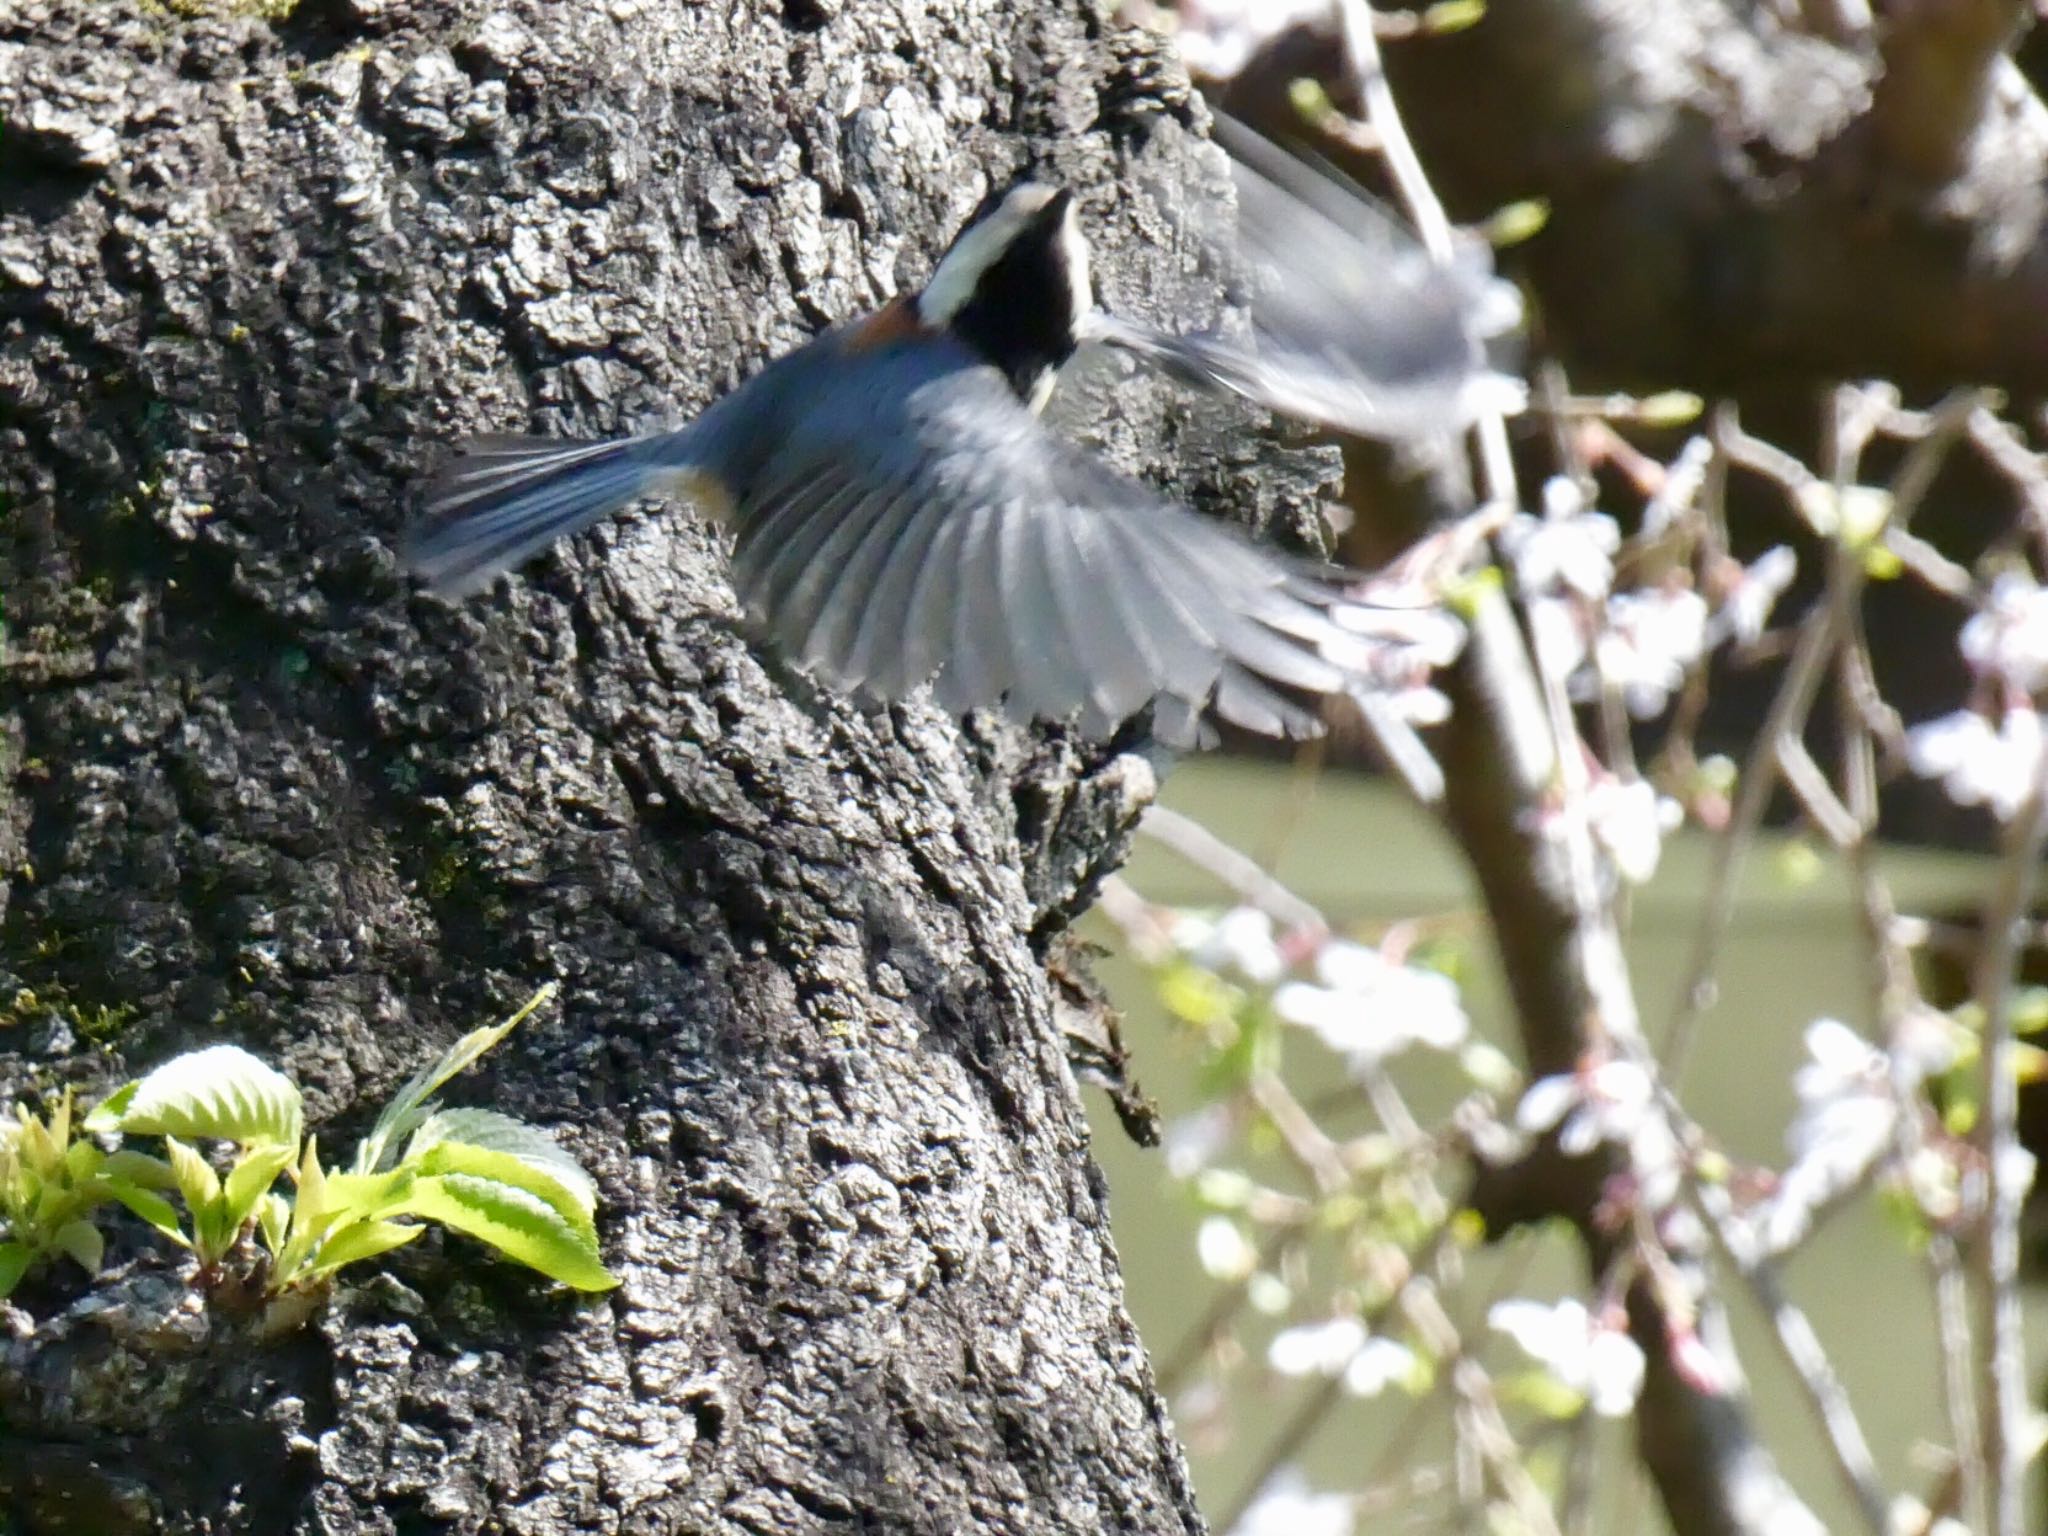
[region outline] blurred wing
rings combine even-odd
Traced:
[[[1321,693],[1343,688],[1351,676],[1324,653],[1354,644],[1328,614],[1343,601],[1337,589],[1221,525],[1170,504],[1044,429],[991,368],[950,365],[929,378],[863,379],[853,358],[844,393],[873,402],[860,430],[813,438],[816,450],[742,497],[734,562],[735,588],[784,655],[836,684],[899,699],[928,680],[949,711],[1003,705],[1017,718],[1079,716],[1084,729],[1101,735],[1157,699],[1160,721],[1179,721],[1183,740],[1198,736],[1205,712],[1264,734],[1299,737],[1320,731],[1318,715],[1281,689]],[[898,355],[899,374],[924,362]]]
[[[1489,365],[1488,344],[1520,324],[1520,301],[1511,286],[1494,277],[1487,247],[1474,240],[1450,267],[1437,264],[1409,231],[1363,192],[1317,172],[1241,126],[1219,117],[1216,136],[1232,156],[1238,206],[1236,239],[1220,243],[1219,258],[1247,284],[1250,335],[1240,340],[1213,331],[1184,336],[1102,313],[1091,321],[1090,339],[1108,342],[1200,386],[1241,395],[1269,410],[1366,437],[1396,441],[1460,430],[1483,410],[1519,411],[1527,401],[1524,385]]]

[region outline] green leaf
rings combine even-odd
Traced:
[[[23,1243],[11,1241],[0,1241],[0,1298],[4,1298],[11,1294],[25,1274],[33,1258],[33,1252]]]
[[[302,1126],[302,1103],[298,1089],[285,1076],[236,1046],[218,1045],[176,1057],[98,1107],[86,1122],[94,1129],[116,1129],[124,1132],[233,1140],[247,1145],[268,1144],[298,1145]]]
[[[463,1036],[438,1060],[409,1079],[386,1106],[369,1134],[358,1146],[353,1172],[365,1174],[377,1171],[392,1147],[421,1123],[429,1113],[428,1099],[442,1084],[471,1065],[559,991],[556,982],[543,984],[514,1014],[499,1023],[474,1030]]]
[[[2037,1033],[2048,1028],[2048,987],[2030,985],[2014,989],[2010,1005],[2012,1027],[2015,1033],[2023,1035]]]
[[[282,1195],[268,1190],[258,1204],[256,1214],[263,1246],[275,1262],[282,1250],[291,1219],[292,1206]]]
[[[458,1142],[441,1142],[425,1148],[416,1160],[410,1159],[402,1166],[422,1177],[453,1175],[486,1180],[516,1189],[545,1203],[564,1222],[595,1244],[592,1208],[585,1205],[579,1193],[564,1185],[552,1170],[510,1153]]]
[[[90,1275],[96,1275],[104,1259],[105,1245],[103,1236],[92,1222],[83,1218],[76,1218],[61,1227],[52,1235],[51,1246],[69,1256]]]
[[[62,1174],[75,1186],[85,1186],[91,1183],[101,1168],[107,1155],[91,1140],[80,1140],[72,1143],[65,1151],[61,1161]]]
[[[220,1197],[221,1187],[217,1174],[197,1151],[175,1137],[166,1137],[166,1144],[177,1187],[188,1208],[197,1217],[210,1210]]]
[[[328,1174],[325,1180],[325,1195],[328,1223],[378,1218],[400,1208],[419,1171],[414,1167],[402,1165],[381,1174]]]
[[[417,1224],[379,1220],[359,1222],[345,1227],[319,1246],[313,1261],[297,1278],[297,1283],[306,1284],[325,1278],[346,1265],[368,1259],[402,1246],[422,1236],[426,1228]]]
[[[106,1186],[108,1194],[163,1235],[181,1246],[190,1248],[192,1244],[183,1231],[174,1207],[159,1195],[121,1180],[109,1180]]]
[[[238,1158],[223,1187],[222,1196],[223,1217],[236,1232],[253,1216],[259,1203],[283,1171],[295,1161],[298,1150],[294,1145],[270,1144],[250,1148]]]
[[[1486,11],[1484,0],[1439,0],[1423,10],[1421,23],[1423,32],[1433,36],[1443,36],[1470,28],[1483,19]]]
[[[302,1152],[290,1217],[281,1251],[275,1255],[273,1280],[276,1285],[288,1284],[308,1260],[316,1242],[331,1221],[327,1203],[326,1178],[318,1159],[317,1137],[308,1137]]]
[[[1243,993],[1213,972],[1188,961],[1175,961],[1163,969],[1158,979],[1158,991],[1161,1002],[1175,1016],[1198,1027],[1209,1028],[1229,1023],[1244,1003]]]
[[[85,1130],[95,1133],[108,1133],[122,1130],[122,1118],[140,1089],[140,1080],[124,1085],[94,1107],[86,1116],[82,1123]]]
[[[433,1112],[414,1133],[402,1161],[410,1163],[435,1144],[452,1143],[509,1154],[552,1178],[576,1200],[586,1218],[593,1214],[598,1200],[595,1183],[573,1156],[547,1131],[490,1109],[458,1108]]]
[[[603,1266],[593,1238],[562,1217],[561,1211],[533,1193],[506,1183],[456,1172],[418,1179],[407,1202],[408,1211],[483,1241],[508,1257],[577,1290],[598,1291],[613,1288],[619,1282]]]
[[[1527,1407],[1543,1417],[1559,1421],[1575,1418],[1587,1408],[1586,1397],[1547,1371],[1539,1369],[1527,1369],[1496,1378],[1496,1385],[1502,1401]]]
[[[173,1136],[166,1136],[166,1145],[178,1186],[191,1218],[191,1245],[204,1264],[216,1264],[231,1247],[240,1224],[229,1219],[220,1179],[200,1153]]]
[[[140,1152],[122,1148],[106,1156],[99,1169],[99,1176],[106,1180],[118,1180],[144,1189],[170,1189],[176,1186],[175,1176],[167,1161]]]

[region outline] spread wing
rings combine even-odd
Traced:
[[[738,497],[734,581],[740,596],[784,655],[836,684],[898,699],[929,680],[950,710],[1003,705],[1018,718],[1079,716],[1083,728],[1100,735],[1155,700],[1165,729],[1198,740],[1205,713],[1267,735],[1300,736],[1320,731],[1319,717],[1282,689],[1329,693],[1350,678],[1336,657],[1352,642],[1329,615],[1342,595],[1312,570],[1256,546],[1230,528],[1172,504],[1051,433],[1019,403],[999,375],[928,337],[913,348],[847,354],[831,401],[813,401],[804,428],[784,435],[767,472]]]
[[[1116,346],[1203,388],[1241,395],[1269,410],[1369,438],[1397,442],[1462,430],[1482,410],[1523,410],[1527,391],[1520,381],[1496,370],[1489,352],[1520,323],[1520,303],[1512,287],[1496,279],[1485,243],[1468,240],[1449,266],[1440,266],[1397,219],[1361,191],[1327,177],[1226,118],[1217,118],[1215,134],[1231,155],[1237,217],[1222,213],[1205,228],[1220,266],[1245,284],[1250,331],[1241,338],[1211,331],[1180,335],[1099,311],[1087,321],[1088,338]],[[1235,237],[1215,233],[1234,225]]]

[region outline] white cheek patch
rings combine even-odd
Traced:
[[[949,322],[972,297],[985,271],[998,260],[1028,220],[1053,198],[1053,189],[1032,183],[1013,189],[995,209],[960,234],[943,257],[918,299],[919,316],[929,325],[942,326]]]
[[[1062,251],[1071,288],[1070,300],[1072,307],[1071,324],[1077,334],[1084,320],[1094,311],[1089,245],[1080,227],[1075,205],[1070,202],[1065,211],[1060,236]]]

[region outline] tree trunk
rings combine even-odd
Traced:
[[[1122,1296],[1098,1177],[1049,999],[1045,953],[1121,843],[1153,780],[1145,759],[945,720],[921,705],[873,713],[771,668],[745,644],[708,525],[682,508],[628,518],[459,608],[412,593],[389,548],[436,443],[466,429],[621,431],[698,408],[770,356],[914,283],[982,189],[1037,156],[1083,194],[1106,287],[1135,306],[1212,302],[1169,246],[1174,186],[1205,178],[1174,69],[1085,0],[617,4],[15,0],[0,18],[0,486],[7,519],[5,661],[0,1099],[69,1081],[90,1088],[205,1040],[238,1041],[295,1076],[331,1149],[440,1046],[555,976],[565,1003],[518,1032],[458,1093],[556,1128],[601,1181],[600,1233],[622,1289],[580,1306],[457,1239],[416,1244],[281,1339],[157,1259],[127,1258],[92,1288],[55,1274],[0,1319],[0,1526],[25,1532],[1196,1531],[1202,1523]],[[1162,392],[1118,386],[1121,459],[1198,501],[1238,497],[1259,462],[1258,516],[1306,514],[1331,462],[1181,421],[1167,466]]]

